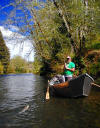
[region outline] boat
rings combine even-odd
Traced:
[[[74,78],[69,81],[59,83],[58,79],[57,78],[58,76],[51,79],[48,84],[49,86],[49,92],[50,96],[54,96],[69,97],[74,97],[72,98],[77,97],[85,97],[89,95],[90,94],[91,86],[91,82],[92,84],[94,80],[89,74],[85,73],[86,74],[79,75],[78,77]],[[64,81],[64,79],[61,80]]]

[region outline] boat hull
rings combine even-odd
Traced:
[[[55,96],[70,97],[77,97],[88,96],[90,92],[91,88],[91,83],[94,81],[93,78],[86,73],[87,74],[83,74],[69,81],[67,81],[69,82],[64,85],[66,86],[59,86],[63,84],[62,83],[53,85],[54,86],[50,86],[50,95]]]

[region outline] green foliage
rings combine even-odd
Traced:
[[[91,75],[96,77],[97,76],[98,78],[97,73],[99,72],[100,68],[100,62],[96,62],[98,63],[90,64],[90,73]]]
[[[83,73],[87,71],[87,66],[85,58],[86,55],[88,50],[93,49],[99,49],[100,47],[100,18],[100,2],[97,0],[55,0],[54,4],[54,0],[50,0],[44,3],[40,3],[42,2],[36,0],[36,1],[33,0],[32,2],[24,6],[27,6],[31,13],[33,17],[29,21],[27,18],[27,13],[26,16],[26,21],[27,26],[21,26],[24,28],[20,28],[25,32],[27,27],[28,28],[31,36],[34,41],[33,45],[34,47],[35,55],[38,59],[35,58],[35,60],[33,64],[34,68],[33,69],[35,73],[36,73],[40,72],[41,74],[54,73],[58,71],[59,67],[59,65],[62,65],[66,59],[66,55],[71,55],[74,59],[75,64],[76,62],[76,75],[78,72]],[[34,25],[29,23],[34,22]]]
[[[74,62],[76,66],[75,65],[76,71],[75,75],[76,74],[79,74],[86,73],[86,68],[85,59],[83,57],[79,56],[75,56],[73,59]]]
[[[66,30],[65,25],[64,25],[62,20],[59,16],[56,9],[55,9],[54,5],[50,3],[51,4],[45,4],[44,8],[41,8],[41,9],[37,11],[35,9],[37,16],[37,21],[39,21],[39,27],[36,23],[34,26],[34,32],[33,30],[34,35],[31,37],[35,39],[35,43],[33,44],[35,49],[35,52],[37,56],[40,56],[41,64],[42,64],[42,68],[40,68],[41,72],[42,75],[44,71],[44,74],[49,73],[51,69],[51,73],[53,69],[51,63],[53,63],[55,59],[55,62],[59,61],[59,62],[63,61],[63,63],[66,57],[66,54],[71,52],[70,49],[71,48],[70,43],[68,38],[66,38]],[[40,29],[41,27],[41,29],[43,33],[41,33]],[[69,51],[68,49],[69,47]],[[61,55],[63,56],[60,56]]]
[[[10,73],[30,73],[31,72],[32,73],[33,72],[33,68],[32,64],[28,62],[21,57],[20,56],[16,56],[12,59],[11,59],[7,72]]]
[[[40,70],[42,66],[42,64],[37,58],[37,57],[34,58],[33,67],[33,73],[36,74],[40,74]]]
[[[96,78],[98,79],[100,76],[100,50],[93,50],[89,52],[86,58],[87,59],[87,63],[86,61],[87,64],[87,68],[89,73],[90,74]]]
[[[1,62],[0,63],[0,74],[3,74],[3,66]]]
[[[79,73],[83,73],[87,71],[87,67],[85,63],[84,57],[88,49],[97,49],[99,45],[99,43],[96,44],[95,41],[98,42],[100,38],[97,39],[97,34],[99,38],[99,32],[96,34],[98,31],[96,23],[98,23],[97,17],[100,16],[99,11],[99,9],[98,2],[94,2],[89,0],[88,2],[86,1],[74,0],[61,0],[59,1],[55,0],[57,5],[58,5],[58,9],[54,6],[53,2],[46,4],[44,4],[44,7],[39,10],[35,10],[36,14],[36,17],[39,23],[39,27],[36,23],[34,29],[34,34],[33,38],[35,38],[35,44],[34,44],[36,55],[40,56],[41,59],[43,63],[42,68],[41,67],[42,71],[46,72],[47,66],[51,68],[51,72],[54,71],[54,67],[57,68],[57,66],[55,67],[54,65],[62,63],[66,60],[66,56],[69,54],[73,56],[76,64],[76,70],[79,70]],[[72,35],[71,38],[73,41],[73,43],[76,43],[78,52],[77,54],[73,51],[71,42],[69,41],[70,37],[68,34]],[[65,26],[65,22],[61,16],[59,16],[59,10],[61,10],[66,19],[65,19],[69,26],[69,34],[68,31],[68,27]],[[41,34],[40,27],[42,31],[42,33]]]
[[[91,49],[98,49],[99,51],[100,47],[100,43],[96,43],[92,45],[91,44]]]
[[[12,62],[15,68],[15,72],[18,73],[25,73],[26,71],[26,66],[27,66],[26,62],[22,57],[18,56],[15,57],[11,60],[11,64]]]
[[[10,58],[10,54],[8,49],[4,41],[1,31],[0,32],[0,60],[3,66],[4,66],[3,71],[3,73],[7,73],[7,69],[9,64]]]
[[[8,75],[9,74],[12,73],[16,73],[14,64],[11,59],[7,70]]]

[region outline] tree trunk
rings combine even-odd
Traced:
[[[68,21],[67,21],[62,9],[58,6],[56,1],[54,0],[53,1],[53,2],[56,8],[58,9],[59,13],[63,20],[65,24],[65,26],[68,32],[68,36],[70,39],[71,45],[75,53],[79,52],[78,51],[78,48],[75,41],[74,40],[70,31],[70,27]]]

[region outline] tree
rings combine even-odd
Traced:
[[[96,1],[90,0],[82,0],[84,1],[76,0],[69,0],[71,1],[66,0],[62,0],[58,1],[59,0],[53,0],[53,2],[58,11],[60,17],[62,18],[68,33],[68,38],[70,38],[70,42],[74,51],[75,55],[75,59],[78,67],[80,71],[81,74],[82,72],[82,70],[85,66],[83,62],[84,62],[83,57],[85,56],[87,49],[88,51],[88,46],[90,46],[93,41],[90,42],[90,40],[92,36],[93,35],[95,39],[96,34],[94,33],[97,32],[96,29],[96,21],[95,21],[98,16],[99,8],[99,7]],[[99,15],[100,17],[100,12]],[[94,28],[93,30],[91,29]]]
[[[3,74],[3,66],[0,61],[0,74]]]
[[[4,41],[1,31],[0,32],[0,61],[2,64],[4,68],[3,67],[3,72],[6,73],[7,73],[7,69],[9,64],[10,58],[10,54],[8,49]]]
[[[76,62],[77,67],[80,71],[81,74],[84,67],[85,69],[84,57],[88,50],[89,49],[96,44],[94,40],[98,37],[99,37],[100,33],[98,29],[97,29],[100,24],[96,24],[100,22],[99,21],[98,17],[100,16],[99,10],[100,8],[98,0],[97,1],[91,0],[49,0],[45,3],[38,1],[24,1],[22,0],[20,6],[25,15],[23,22],[24,22],[23,26],[19,27],[21,28],[20,30],[24,32],[29,32],[30,37],[34,40],[33,46],[34,46],[36,58],[38,56],[40,62],[41,62],[42,66],[40,70],[45,72],[46,71],[48,66],[49,70],[46,72],[50,72],[50,70],[55,72],[54,67],[54,65],[61,64],[63,63],[66,58],[66,55],[69,54],[73,57],[74,55],[74,59]],[[28,11],[25,10],[27,7]],[[29,18],[30,13],[31,17]]]
[[[27,71],[27,62],[20,56],[15,56],[10,62],[10,66],[11,66],[13,70],[11,71],[14,71],[14,69],[16,73],[26,73]]]

